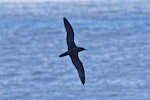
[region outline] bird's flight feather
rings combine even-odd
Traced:
[[[83,84],[85,83],[85,75],[83,65],[78,56],[78,53],[77,53],[73,55],[70,55],[72,62],[76,68],[78,72],[80,79]]]
[[[76,46],[75,42],[74,41],[74,32],[72,27],[68,20],[64,17],[63,20],[64,18],[64,24],[67,34],[67,38],[66,39],[68,47],[68,50],[72,49],[70,48],[75,48]]]

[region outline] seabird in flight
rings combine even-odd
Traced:
[[[68,51],[60,55],[59,57],[63,57],[69,55],[72,61],[72,62],[77,70],[81,81],[84,86],[85,80],[85,75],[83,65],[78,56],[78,52],[85,50],[87,50],[85,48],[81,47],[77,47],[74,41],[74,32],[72,27],[68,20],[64,17],[63,20],[64,20],[64,24],[67,34],[67,38],[66,39],[68,47]]]

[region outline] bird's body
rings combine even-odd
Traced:
[[[78,52],[85,50],[85,49],[81,47],[77,47],[74,41],[74,33],[72,27],[66,18],[64,16],[64,23],[66,30],[67,34],[67,38],[66,39],[68,47],[68,51],[60,55],[59,57],[63,57],[69,55],[72,61],[72,62],[77,70],[81,81],[84,86],[85,80],[85,75],[83,65],[78,56]]]

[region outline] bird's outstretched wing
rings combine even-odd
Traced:
[[[72,48],[76,47],[74,40],[74,32],[72,27],[68,20],[64,17],[63,20],[64,18],[64,24],[67,34],[67,38],[66,39],[68,47],[68,51],[69,50]]]
[[[85,75],[83,65],[78,56],[78,53],[74,54],[76,55],[70,55],[72,62],[76,68],[78,72],[80,79],[83,85],[84,85],[85,81]]]

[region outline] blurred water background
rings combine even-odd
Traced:
[[[150,100],[150,0],[111,0],[113,1],[105,0],[100,1],[66,2],[33,2],[27,3],[1,2],[0,5],[0,100]],[[66,39],[66,32],[63,23],[63,17],[65,17],[69,20],[73,27],[75,32],[75,41],[78,46],[84,47],[89,51],[84,51],[79,54],[85,68],[86,80],[84,87],[80,81],[77,73],[69,57],[59,58],[59,54],[67,50]]]

